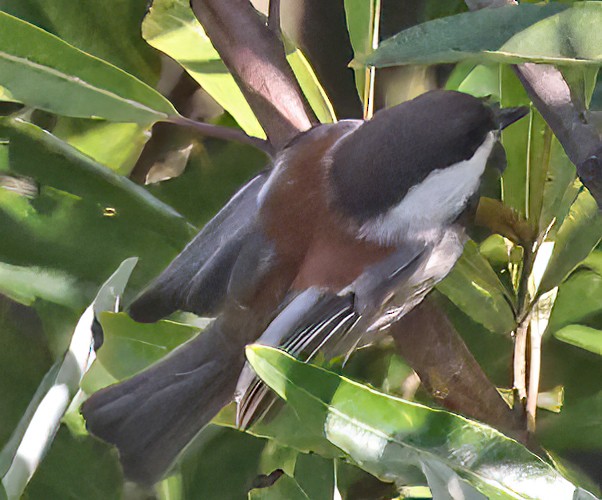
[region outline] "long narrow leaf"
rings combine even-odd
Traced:
[[[386,395],[322,369],[298,361],[278,350],[262,346],[249,346],[246,357],[263,380],[293,407],[303,425],[317,435],[321,435],[340,448],[364,469],[384,479],[394,480],[401,465],[412,463],[417,465],[434,464],[451,469],[458,481],[465,481],[489,498],[511,498],[572,499],[576,488],[553,468],[518,443],[490,427],[444,411],[433,409]]]
[[[171,104],[157,92],[139,80],[114,66],[77,49],[51,34],[22,20],[0,11],[0,84],[10,92],[11,97],[28,105],[62,115],[89,118],[102,118],[114,121],[149,124],[177,113]]]
[[[466,59],[512,63],[531,61],[563,64],[602,63],[602,33],[599,27],[602,20],[602,3],[592,1],[576,3],[571,7],[556,2],[543,5],[522,4],[518,6],[507,6],[494,9],[484,9],[430,21],[403,31],[386,41],[367,59],[367,63],[380,67],[404,64],[427,64],[459,62]]]

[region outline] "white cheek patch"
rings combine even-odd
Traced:
[[[496,139],[495,132],[490,132],[483,143],[471,158],[448,167],[431,172],[422,183],[411,188],[401,202],[382,215],[368,221],[360,229],[359,237],[383,244],[394,244],[403,239],[428,239],[438,233],[459,215],[465,207],[468,200],[477,190],[488,159]]]

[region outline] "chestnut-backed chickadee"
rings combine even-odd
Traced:
[[[501,129],[527,114],[525,108],[496,109],[469,95],[450,91],[432,91],[408,102],[377,113],[370,121],[344,120],[334,124],[317,126],[297,136],[276,157],[273,168],[247,183],[152,284],[131,305],[128,312],[136,321],[153,322],[179,309],[216,318],[206,330],[155,365],[128,380],[97,392],[82,406],[89,432],[117,446],[126,476],[147,485],[159,479],[190,440],[237,394],[240,426],[244,426],[270,407],[268,392],[244,365],[244,346],[252,341],[280,347],[309,360],[319,351],[327,357],[345,355],[359,345],[370,342],[423,299],[433,286],[447,275],[462,252],[465,237],[460,217],[477,194],[486,163]]]

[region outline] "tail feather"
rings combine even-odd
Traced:
[[[100,438],[113,444],[118,448],[125,475],[130,479],[143,484],[152,484],[160,479],[186,445],[222,408],[232,400],[238,377],[244,363],[244,351],[242,342],[233,344],[231,336],[223,335],[221,322],[217,319],[207,330],[175,351],[163,361],[126,381],[106,388],[94,394],[83,404],[82,411],[90,432]]]

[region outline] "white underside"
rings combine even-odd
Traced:
[[[394,244],[403,239],[430,239],[435,236],[461,213],[470,198],[477,190],[489,156],[496,140],[495,132],[490,132],[483,143],[471,158],[451,166],[431,172],[423,182],[411,188],[401,202],[382,215],[368,221],[360,228],[359,237],[382,244]]]

